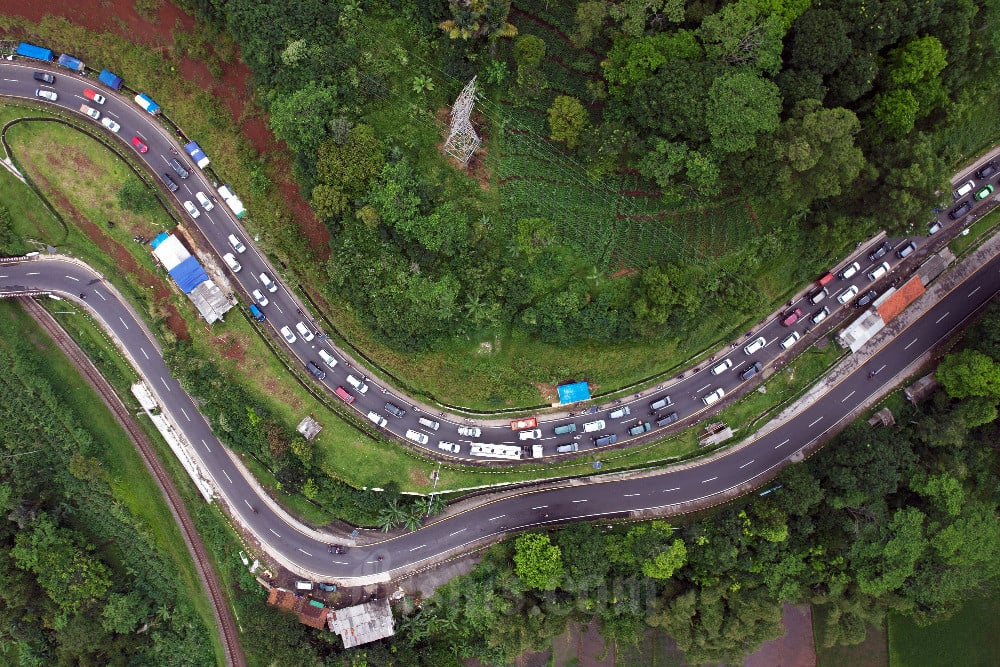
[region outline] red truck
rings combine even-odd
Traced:
[[[532,429],[537,426],[537,419],[533,417],[531,418],[524,418],[511,421],[510,424],[512,430]]]

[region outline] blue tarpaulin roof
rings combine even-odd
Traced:
[[[192,291],[199,285],[210,279],[203,268],[194,257],[189,257],[173,268],[169,273],[184,293],[188,294]]]
[[[151,247],[155,250],[161,243],[169,237],[169,234],[165,232],[162,232],[156,236],[150,243]]]
[[[571,384],[564,385],[557,387],[561,404],[568,404],[591,399],[588,383],[584,381]]]

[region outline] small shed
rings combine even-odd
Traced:
[[[346,649],[394,635],[394,623],[391,609],[387,599],[382,599],[366,603],[331,611],[329,624],[331,631],[340,635]]]
[[[933,373],[929,373],[905,388],[904,393],[906,398],[912,403],[916,404],[931,394],[940,386]]]
[[[562,385],[557,387],[560,400],[560,404],[566,405],[582,401],[591,400],[591,395],[589,389],[589,384],[585,381]]]
[[[315,419],[310,416],[307,416],[301,420],[296,429],[301,434],[308,440],[310,441],[314,439],[322,429],[322,427]]]

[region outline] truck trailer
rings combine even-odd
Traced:
[[[123,81],[121,77],[105,69],[100,72],[99,81],[106,86],[116,91],[119,91],[122,85]]]
[[[15,52],[17,55],[46,61],[52,61],[53,57],[53,53],[51,50],[25,42],[20,42]]]
[[[83,73],[85,68],[83,62],[76,58],[67,54],[61,54],[57,61],[59,65],[68,69],[82,73]]]
[[[218,189],[219,194],[238,219],[241,219],[245,216],[246,210],[241,201],[237,198],[228,185],[221,185]]]
[[[203,169],[209,165],[210,161],[204,152],[196,142],[192,141],[184,145],[185,150],[198,167]]]
[[[149,113],[154,115],[158,114],[160,110],[160,106],[156,103],[147,95],[141,93],[135,96],[134,100],[138,106]]]

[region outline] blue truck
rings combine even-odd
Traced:
[[[50,49],[46,49],[26,42],[20,42],[16,50],[16,55],[47,61],[51,61],[53,58],[53,53]]]
[[[196,142],[192,141],[184,145],[185,150],[198,167],[203,169],[211,163],[204,152]]]
[[[121,77],[105,69],[100,72],[99,81],[106,86],[116,91],[119,91],[122,85],[123,81]]]
[[[135,96],[134,100],[141,108],[149,113],[154,115],[158,114],[160,110],[160,106],[156,103],[147,95],[141,93]]]
[[[59,65],[68,69],[82,73],[84,72],[84,63],[78,59],[67,54],[61,54],[57,61]]]

